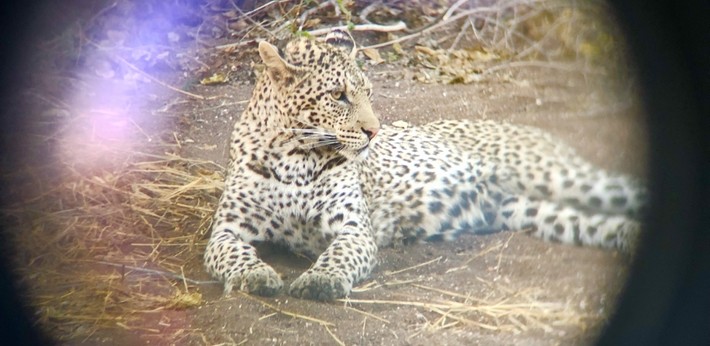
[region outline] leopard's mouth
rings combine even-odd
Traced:
[[[365,151],[369,148],[370,144],[369,140],[360,147],[356,149],[353,149],[352,146],[349,146],[339,141],[327,145],[331,150],[339,152],[348,151],[355,152],[353,153],[359,154]]]
[[[364,147],[359,148],[356,152],[358,155],[362,154],[362,153],[367,151],[370,145],[369,140],[368,143],[363,146]]]
[[[356,149],[353,148],[341,143],[335,143],[328,146],[329,149],[347,158],[352,159],[365,159],[368,155],[368,150],[370,146],[369,142],[360,147]]]
[[[371,142],[372,141],[368,141],[365,145],[360,148],[356,150],[356,158],[360,160],[365,160],[369,155],[369,150]]]

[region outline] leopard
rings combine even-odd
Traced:
[[[249,294],[274,297],[285,287],[281,276],[257,255],[258,244],[280,244],[292,252],[312,259],[311,266],[291,283],[285,293],[296,298],[328,302],[349,296],[354,286],[367,279],[377,265],[378,249],[399,244],[455,239],[462,234],[487,234],[504,231],[519,231],[552,242],[604,248],[625,253],[633,250],[640,231],[646,192],[643,183],[631,176],[610,173],[591,164],[567,145],[538,128],[490,120],[442,120],[419,126],[382,125],[372,106],[373,86],[356,60],[358,48],[348,31],[337,30],[317,38],[296,37],[281,48],[265,41],[258,42],[258,53],[263,66],[248,104],[235,124],[230,138],[229,161],[224,188],[215,212],[203,261],[209,273],[223,284],[225,296],[236,289]]]

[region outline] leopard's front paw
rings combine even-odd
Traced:
[[[249,293],[264,296],[272,296],[278,293],[283,286],[283,281],[275,270],[268,265],[264,264],[264,265],[253,268],[241,274],[229,279],[225,283],[224,295],[228,295],[234,286],[240,290]]]
[[[296,279],[291,285],[289,291],[290,295],[298,298],[322,301],[331,301],[346,296],[350,291],[352,285],[347,280],[336,275],[314,271],[308,271]]]

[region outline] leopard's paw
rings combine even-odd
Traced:
[[[224,295],[228,295],[235,286],[240,290],[249,293],[264,296],[273,296],[279,292],[283,286],[283,281],[275,270],[268,265],[264,264],[264,265],[253,268],[233,278],[228,279],[225,283]]]
[[[290,295],[298,298],[322,301],[330,301],[344,297],[350,293],[352,286],[347,280],[336,275],[315,271],[308,271],[296,279],[291,285],[289,291]]]

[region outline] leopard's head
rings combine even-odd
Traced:
[[[356,47],[350,35],[342,31],[334,31],[321,40],[301,38],[289,42],[283,51],[266,42],[259,42],[259,52],[265,66],[265,78],[269,78],[274,89],[272,96],[278,104],[280,116],[286,117],[284,123],[303,149],[335,150],[347,158],[364,157],[371,139],[379,132],[380,124],[371,107],[372,85],[356,63],[355,59]]]

